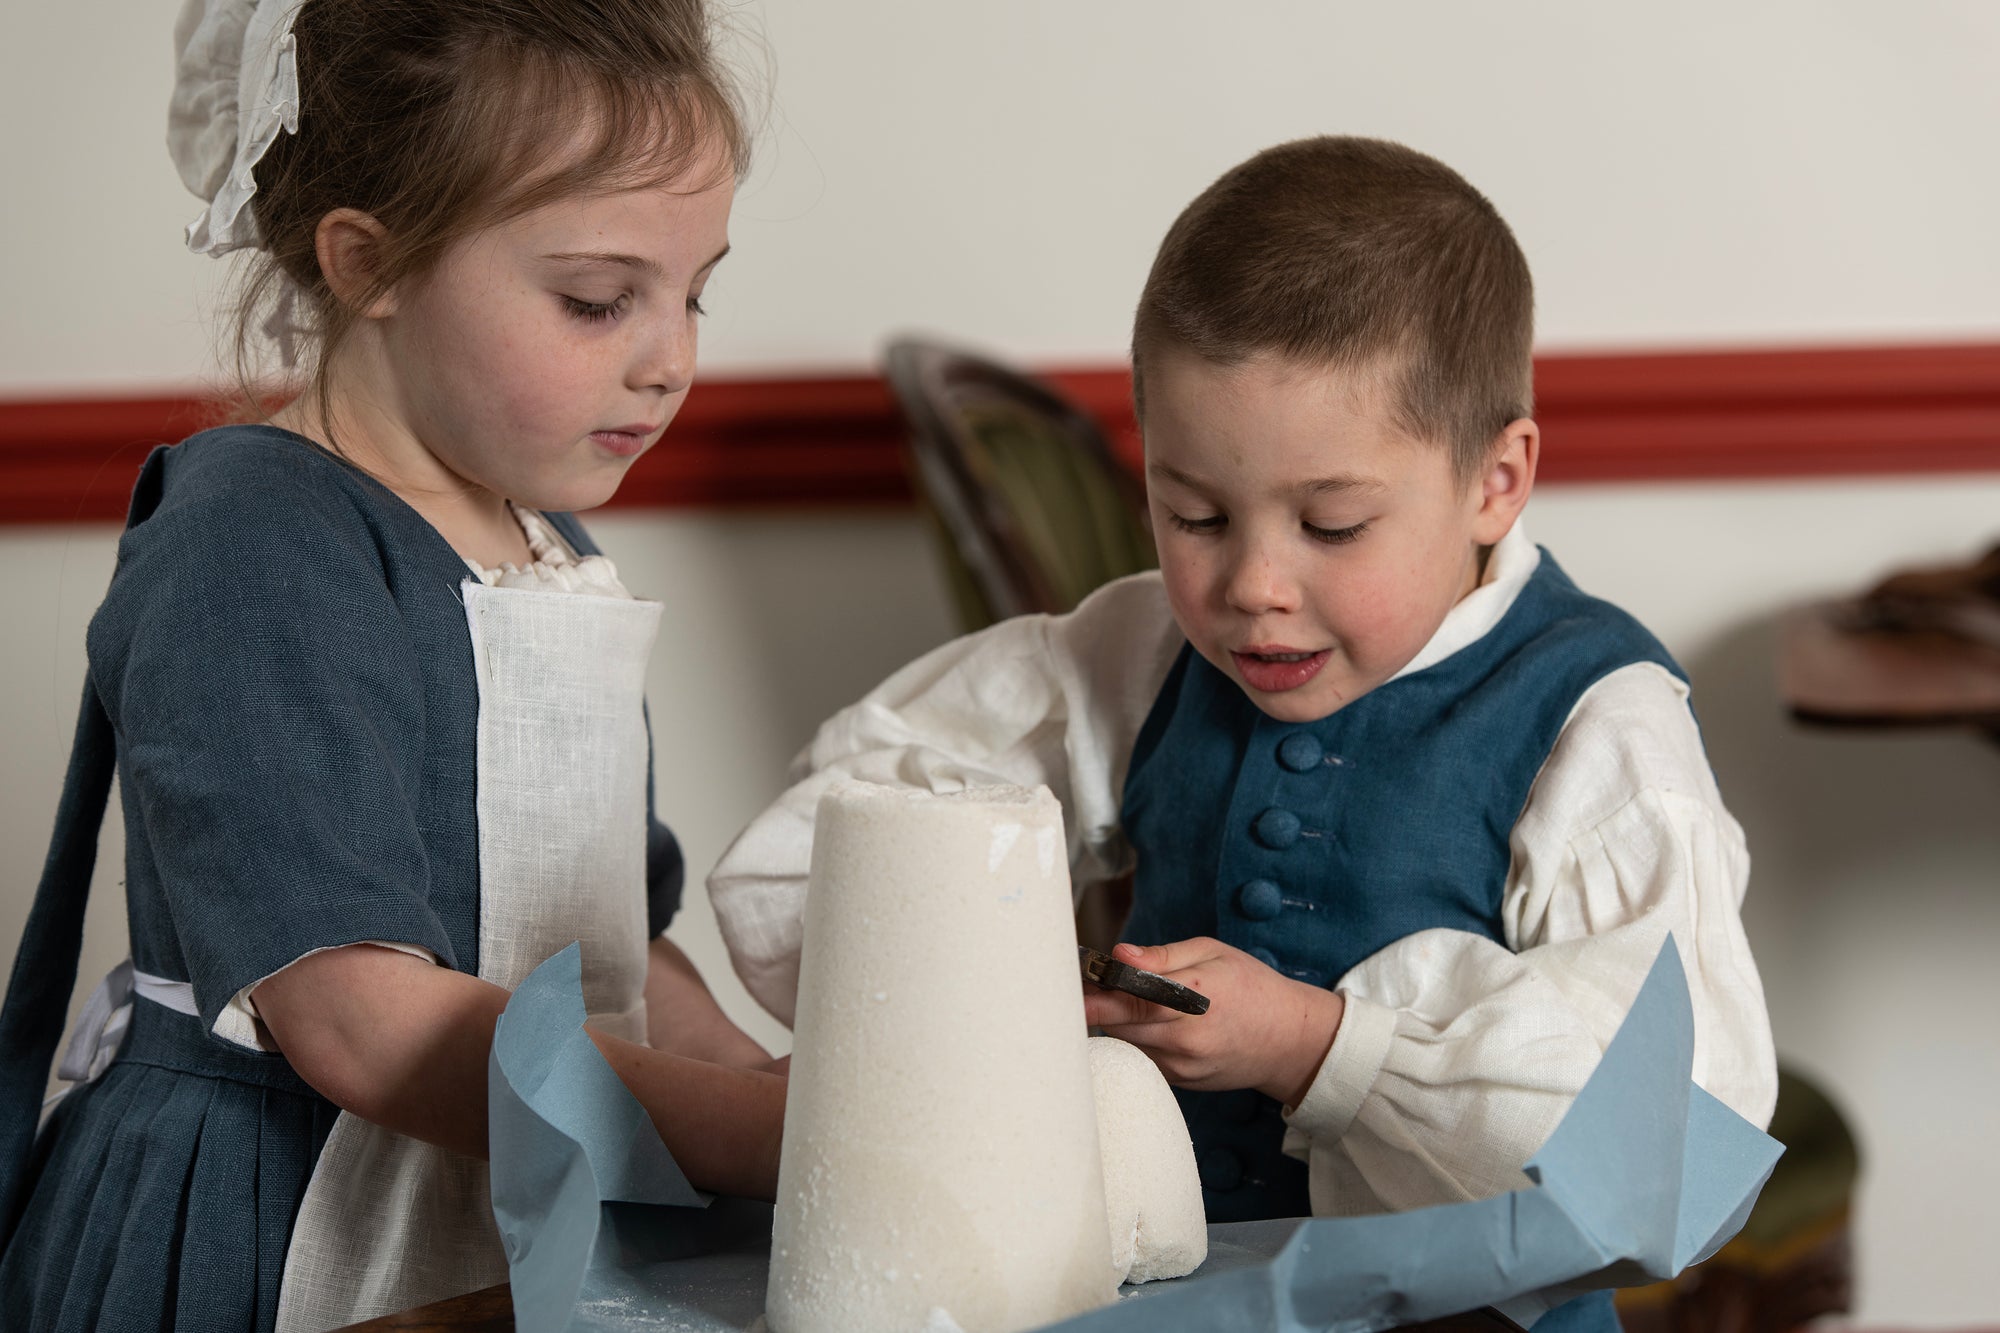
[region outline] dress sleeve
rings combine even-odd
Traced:
[[[428,860],[417,801],[426,739],[422,674],[370,531],[341,504],[304,486],[254,503],[179,497],[127,533],[110,591],[88,634],[91,671],[117,734],[129,840],[158,886],[172,939],[205,1027],[240,1042],[245,989],[315,950],[368,941],[407,946],[449,962],[454,952],[428,900]],[[446,585],[426,595],[456,597]]]
[[[647,766],[645,800],[647,816],[647,836],[645,877],[647,901],[647,934],[649,939],[661,936],[668,930],[683,901],[686,873],[684,853],[678,838],[656,813],[656,748],[653,743],[649,707],[645,710],[647,737]]]
[[[685,881],[685,863],[683,851],[675,834],[653,812],[654,802],[650,740],[647,789],[648,833],[646,868],[648,904],[648,936],[657,937],[667,930],[681,905]]]
[[[1605,677],[1582,698],[1540,773],[1512,836],[1512,866],[1503,904],[1507,948],[1463,931],[1431,930],[1395,942],[1340,979],[1347,1008],[1331,1050],[1303,1100],[1287,1117],[1297,1134],[1288,1146],[1308,1159],[1315,1213],[1361,1213],[1480,1198],[1526,1185],[1521,1168],[1554,1129],[1617,1030],[1667,935],[1672,934],[1686,969],[1695,1023],[1693,1080],[1748,1119],[1767,1125],[1775,1099],[1775,1061],[1762,988],[1739,917],[1749,863],[1741,830],[1720,801],[1681,682],[1657,666],[1639,663]]]
[[[1101,588],[1068,616],[1022,616],[944,645],[902,669],[857,703],[828,720],[793,765],[792,786],[738,836],[707,881],[723,939],[745,987],[772,1014],[789,1025],[794,1014],[802,920],[817,801],[835,783],[854,779],[940,792],[987,784],[1048,785],[1063,807],[1073,883],[1078,888],[1129,869],[1130,853],[1119,827],[1119,802],[1132,744],[1181,644],[1157,574],[1139,574]]]

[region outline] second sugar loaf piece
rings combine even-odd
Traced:
[[[1079,983],[1060,807],[1046,789],[992,788],[940,796],[854,783],[828,792],[817,814],[767,1308],[772,1333],[892,1333],[955,1325],[969,1333],[1013,1333],[1112,1301],[1121,1272],[1112,1264]]]

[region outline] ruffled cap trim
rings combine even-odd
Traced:
[[[253,216],[246,208],[256,189],[254,169],[281,132],[296,133],[299,114],[299,92],[293,24],[302,0],[187,0],[176,24],[177,77],[169,108],[168,147],[183,181],[193,193],[211,202],[187,229],[187,245],[196,253],[216,255],[261,244]]]

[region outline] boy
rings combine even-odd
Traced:
[[[1224,175],[1181,214],[1161,246],[1134,321],[1134,380],[1160,571],[1110,584],[1065,617],[1024,617],[936,650],[827,723],[799,763],[796,786],[737,840],[709,884],[727,943],[752,993],[784,1019],[792,1003],[813,801],[843,776],[948,789],[983,782],[1048,783],[1064,804],[1076,883],[1136,869],[1135,907],[1118,956],[1210,994],[1210,1013],[1191,1019],[1118,993],[1087,994],[1088,1020],[1148,1051],[1180,1091],[1212,1220],[1393,1210],[1488,1196],[1526,1184],[1521,1172],[1595,1066],[1669,931],[1677,941],[1695,1002],[1695,1080],[1758,1125],[1769,1122],[1776,1073],[1761,987],[1738,919],[1748,855],[1710,775],[1679,667],[1636,621],[1581,592],[1520,531],[1540,446],[1531,411],[1532,292],[1525,259],[1491,204],[1441,163],[1389,142],[1323,137],[1272,148]],[[1606,1294],[1563,1306],[1547,1328],[1615,1328]]]

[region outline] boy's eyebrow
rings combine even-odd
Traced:
[[[1304,481],[1291,488],[1294,494],[1310,497],[1335,493],[1370,492],[1384,489],[1383,483],[1371,478],[1343,475]]]
[[[1285,489],[1291,494],[1306,497],[1337,493],[1370,492],[1384,490],[1384,483],[1371,478],[1347,475],[1338,475],[1301,482]],[[1200,479],[1162,462],[1153,462],[1148,465],[1148,472],[1191,489],[1199,491],[1206,488]]]
[[[630,268],[635,269],[657,280],[665,280],[665,270],[655,261],[646,257],[613,252],[586,251],[554,253],[543,256],[544,260],[554,262]],[[700,266],[696,273],[704,272],[716,266],[731,250],[726,243],[714,256]]]
[[[1147,468],[1149,474],[1156,475],[1190,489],[1197,490],[1204,489],[1203,483],[1198,479],[1167,464],[1160,462],[1150,462]]]

